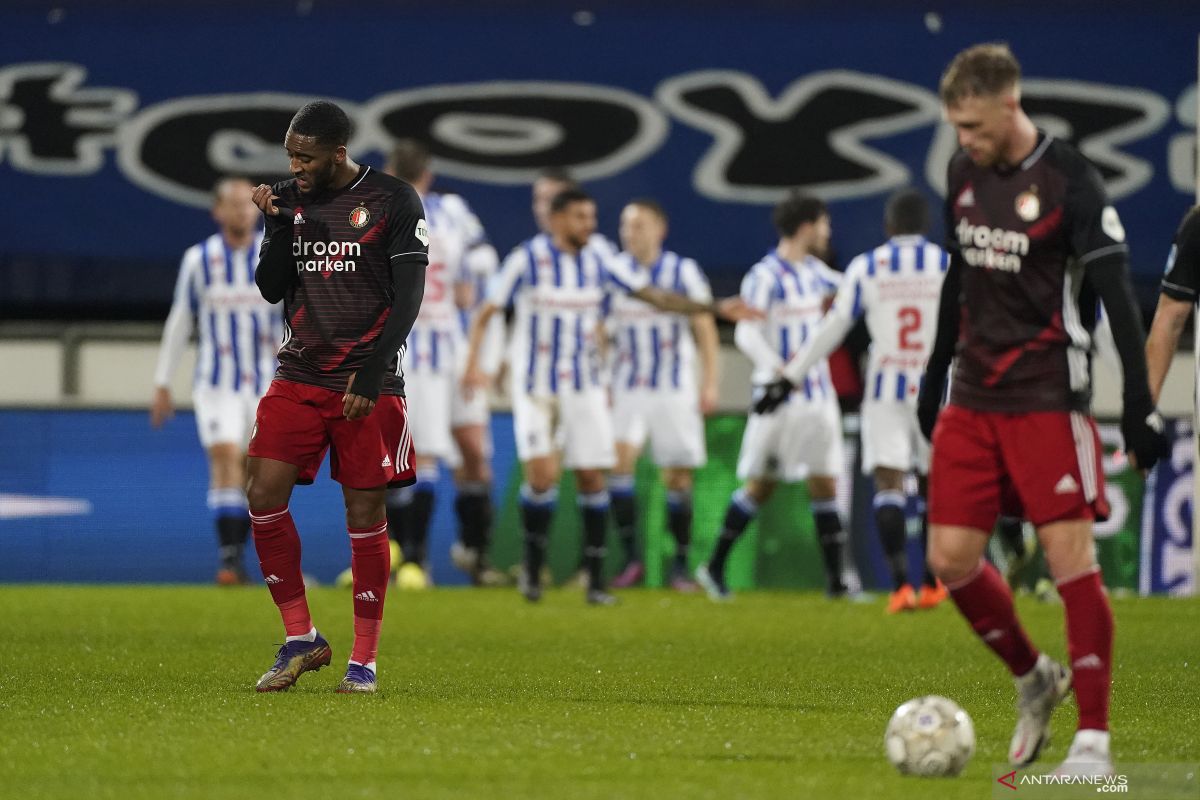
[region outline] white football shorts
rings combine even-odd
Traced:
[[[915,471],[920,474],[929,474],[930,446],[920,431],[915,405],[899,402],[865,401],[862,407],[862,467],[864,474],[871,474],[876,467],[893,468],[904,472]]]
[[[518,456],[521,462],[562,452],[562,467],[569,469],[610,469],[616,464],[612,420],[604,389],[594,387],[578,391],[567,389],[553,396],[530,395],[522,391],[513,391],[514,432]]]
[[[417,370],[405,375],[405,390],[409,428],[412,432],[414,449],[418,457],[430,457],[439,459],[453,470],[460,465],[460,456],[451,434],[451,412],[452,398],[458,388],[453,373]]]
[[[794,396],[768,415],[751,414],[747,420],[737,466],[737,479],[766,478],[789,483],[802,481],[811,475],[836,477],[842,474],[844,458],[840,411],[835,400],[812,402]]]
[[[216,444],[234,444],[242,451],[246,450],[256,418],[259,396],[252,391],[237,391],[208,387],[196,387],[193,392],[194,413],[200,441],[205,450]]]
[[[707,461],[703,418],[700,412],[696,390],[652,390],[648,389],[620,390],[613,391],[613,423],[616,441],[642,448],[648,439],[654,463],[661,468],[674,467],[698,468]]]

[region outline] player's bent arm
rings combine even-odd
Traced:
[[[288,291],[297,280],[294,257],[291,251],[292,242],[290,235],[282,235],[286,228],[281,224],[275,223],[268,217],[266,234],[262,243],[258,263],[255,272],[255,281],[264,299],[271,303],[276,303],[284,299]]]
[[[713,304],[697,302],[683,295],[668,291],[656,286],[645,286],[632,292],[632,296],[650,304],[663,311],[687,314],[711,313],[715,310]]]
[[[792,357],[782,369],[782,376],[795,385],[802,382],[804,377],[821,359],[825,358],[836,349],[853,326],[854,320],[840,306],[835,305],[823,316],[813,335]]]
[[[690,315],[704,313],[708,313],[735,322],[748,319],[761,319],[763,315],[760,311],[749,307],[741,298],[735,297],[726,298],[712,303],[695,301],[683,295],[668,291],[655,286],[645,286],[631,292],[631,295],[663,311]]]
[[[1149,386],[1153,403],[1157,403],[1179,341],[1193,307],[1192,300],[1181,300],[1161,293],[1146,344],[1145,352],[1147,365]]]
[[[738,322],[735,328],[735,344],[753,363],[756,369],[778,371],[783,365],[782,359],[767,339],[761,323],[750,321]]]
[[[371,354],[357,371],[349,393],[375,401],[381,391],[384,372],[407,338],[419,312],[424,292],[426,260],[423,255],[418,258],[392,262],[391,269],[394,295],[392,308]]]

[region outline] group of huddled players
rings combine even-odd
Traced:
[[[735,343],[753,362],[756,388],[786,373],[797,385],[780,408],[751,414],[736,471],[745,485],[733,494],[713,557],[694,574],[713,599],[729,598],[723,568],[731,547],[779,482],[807,481],[831,595],[844,595],[842,551],[845,538],[836,503],[837,478],[843,466],[841,417],[826,358],[860,315],[866,315],[873,339],[864,409],[864,463],[878,481],[877,520],[896,579],[895,609],[933,605],[945,595],[929,572],[920,599],[908,585],[905,560],[904,474],[927,472],[928,448],[916,427],[915,401],[947,260],[945,252],[924,238],[929,214],[921,194],[907,190],[892,197],[884,217],[890,240],[853,261],[844,276],[821,261],[831,234],[828,210],[819,199],[793,194],[773,210],[779,241],[745,276],[740,299],[717,305],[697,260],[666,249],[668,212],[654,199],[633,199],[619,212],[619,247],[597,232],[596,203],[565,172],[547,171],[532,184],[532,215],[540,231],[500,262],[477,216],[459,195],[434,193],[430,154],[421,143],[405,139],[394,146],[385,171],[409,183],[421,198],[429,239],[423,298],[401,357],[409,425],[414,440],[415,484],[388,491],[386,505],[397,585],[410,590],[429,586],[427,545],[440,464],[454,471],[459,536],[450,549],[453,561],[481,586],[508,582],[488,561],[493,525],[488,392],[506,360],[517,448],[526,480],[520,491],[525,553],[518,583],[527,599],[538,599],[561,468],[574,472],[585,534],[580,564],[590,603],[612,603],[602,570],[610,514],[623,550],[624,567],[611,583],[619,589],[638,584],[646,571],[637,543],[633,476],[637,459],[647,444],[666,486],[668,527],[676,546],[668,583],[682,592],[698,588],[688,565],[695,470],[706,462],[704,418],[718,407],[718,338],[713,312],[738,316]],[[243,583],[242,548],[249,527],[240,465],[258,402],[271,376],[281,323],[279,306],[264,302],[254,283],[252,249],[261,245],[248,181],[231,178],[218,184],[212,210],[220,231],[186,253],[157,368],[156,422],[162,419],[170,376],[195,318],[201,327],[195,401],[198,429],[213,468],[209,502],[216,516],[221,560],[218,583]]]
[[[743,484],[731,498],[715,551],[694,575],[713,599],[728,598],[723,566],[734,543],[779,482],[807,480],[831,596],[842,594],[843,532],[834,501],[841,464],[841,427],[826,357],[862,314],[873,337],[863,412],[863,464],[876,476],[875,518],[897,583],[888,610],[934,605],[946,596],[1014,676],[1020,713],[1008,756],[1017,767],[1032,763],[1047,738],[1051,713],[1073,688],[1079,707],[1078,728],[1062,772],[1111,772],[1108,721],[1114,624],[1093,551],[1092,522],[1107,515],[1099,438],[1089,409],[1093,332],[1102,302],[1123,372],[1122,436],[1132,465],[1148,470],[1167,448],[1154,402],[1197,285],[1196,224],[1182,228],[1164,286],[1166,321],[1152,329],[1149,374],[1143,331],[1128,279],[1126,234],[1095,170],[1071,145],[1036,127],[1020,106],[1020,66],[1005,45],[979,45],[959,53],[941,78],[940,97],[961,148],[949,164],[945,251],[923,238],[928,215],[918,193],[903,192],[888,201],[887,241],[836,273],[820,260],[830,237],[829,212],[818,198],[791,194],[773,212],[778,242],[745,276],[740,296],[715,302],[697,262],[664,248],[668,214],[653,200],[633,200],[620,211],[621,250],[597,234],[596,202],[565,175],[544,175],[533,187],[538,232],[500,263],[465,201],[432,193],[428,155],[414,142],[399,145],[386,175],[349,158],[349,118],[333,103],[317,101],[298,110],[284,138],[293,178],[272,186],[222,181],[213,208],[221,233],[187,251],[166,333],[153,418],[157,423],[172,410],[165,379],[195,317],[204,336],[197,371],[197,421],[212,464],[211,504],[219,522],[223,582],[238,582],[247,506],[262,575],[283,620],[287,639],[255,688],[273,692],[330,663],[332,649],[311,621],[300,566],[300,540],[287,505],[294,485],[310,482],[330,449],[332,478],[342,485],[352,556],[354,644],[340,692],[375,692],[378,643],[390,568],[389,530],[403,545],[402,581],[422,585],[436,460],[456,467],[461,532],[454,559],[484,583],[491,526],[486,401],[482,396],[499,367],[499,311],[513,310],[506,357],[517,450],[523,468],[521,593],[537,602],[561,469],[574,472],[583,530],[588,603],[611,605],[603,573],[608,517],[614,513],[628,561],[617,582],[631,585],[642,576],[633,541],[632,463],[648,440],[668,486],[668,525],[678,544],[671,584],[686,589],[693,469],[704,461],[702,414],[713,407],[716,383],[713,315],[734,321],[736,345],[754,362],[754,398],[736,471]],[[1066,612],[1069,667],[1036,650],[1020,624],[1008,585],[982,556],[990,532],[1001,515],[1024,518],[1034,526]],[[919,595],[904,580],[904,476],[929,472],[929,565]],[[278,314],[263,303],[284,303],[278,367],[261,401]],[[255,242],[254,207],[266,220],[260,245]],[[249,432],[245,474],[235,450]]]
[[[623,550],[624,567],[611,583],[618,589],[638,584],[645,572],[636,542],[635,463],[647,443],[665,484],[667,526],[676,544],[668,583],[681,592],[698,588],[688,567],[694,471],[706,461],[703,417],[717,408],[717,340],[714,311],[739,317],[734,341],[753,362],[757,391],[784,373],[796,388],[769,409],[761,398],[747,425],[736,472],[745,485],[732,496],[712,559],[695,570],[696,581],[716,601],[730,598],[723,570],[732,545],[779,482],[807,481],[831,597],[844,595],[842,553],[845,537],[836,504],[837,477],[843,469],[841,416],[826,357],[865,313],[873,339],[864,409],[864,466],[877,477],[876,517],[896,582],[888,610],[935,606],[946,594],[928,569],[919,596],[907,582],[905,474],[927,474],[928,450],[916,424],[916,398],[948,256],[925,238],[929,211],[920,193],[905,190],[891,198],[885,215],[889,241],[854,260],[843,277],[817,257],[828,250],[831,223],[824,202],[798,193],[779,203],[772,216],[779,242],[745,275],[740,300],[715,306],[707,280],[696,260],[667,249],[668,213],[654,199],[633,199],[619,211],[619,247],[597,232],[597,204],[564,172],[546,172],[533,183],[533,215],[540,231],[499,263],[478,219],[459,196],[433,193],[429,153],[419,142],[398,142],[387,170],[417,188],[431,231],[424,300],[401,359],[417,457],[416,485],[388,493],[389,526],[402,549],[396,584],[407,589],[427,586],[426,549],[439,461],[455,470],[459,535],[450,554],[476,583],[495,584],[505,580],[486,560],[492,525],[486,393],[506,360],[517,450],[525,480],[521,488],[523,556],[518,583],[527,600],[540,599],[547,546],[562,468],[574,473],[584,534],[580,573],[589,603],[611,604],[603,572],[610,515]],[[503,333],[503,312],[511,312],[510,335]]]

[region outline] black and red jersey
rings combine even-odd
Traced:
[[[278,378],[345,392],[350,377],[373,352],[394,302],[392,270],[426,265],[428,238],[421,199],[410,185],[365,165],[346,187],[318,194],[301,194],[293,179],[273,186],[277,206],[288,209],[290,218],[268,226],[263,252],[274,238],[289,234],[297,279],[285,296],[286,337],[278,356]],[[398,357],[393,354],[382,385],[383,394],[404,395]]]
[[[1097,305],[1094,294],[1084,283],[1089,262],[1125,251],[1124,234],[1117,212],[1109,203],[1097,170],[1071,145],[1040,132],[1036,148],[1023,162],[1011,168],[979,167],[962,151],[950,161],[946,204],[947,246],[961,273],[961,316],[950,402],[974,410],[1007,412],[1089,409],[1091,333],[1095,323]]]

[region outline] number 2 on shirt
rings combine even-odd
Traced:
[[[898,317],[900,325],[898,341],[900,350],[922,350],[922,343],[916,339],[916,335],[920,328],[922,317],[920,308],[909,306],[898,309]]]

